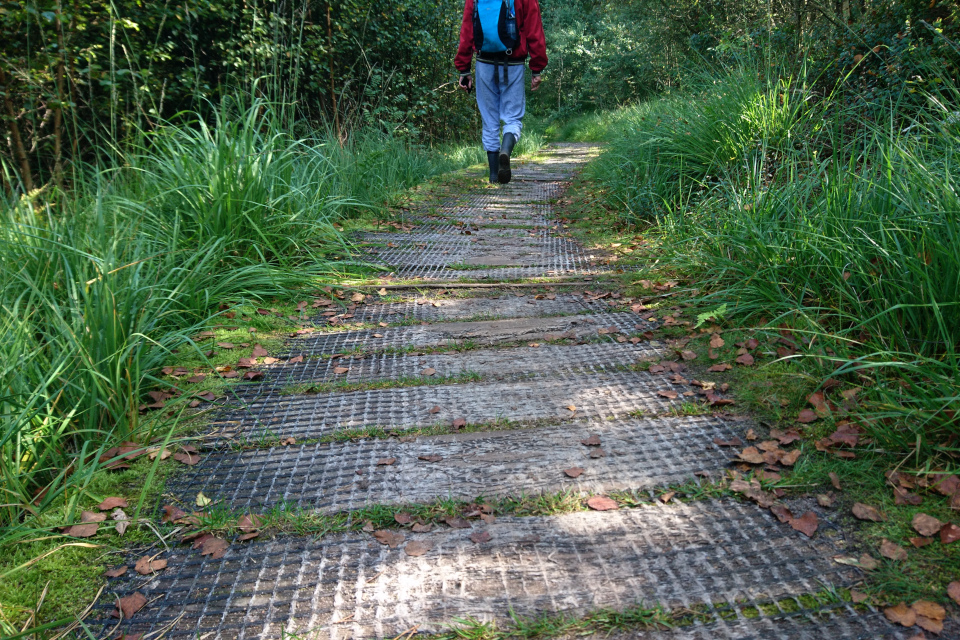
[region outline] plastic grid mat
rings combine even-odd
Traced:
[[[289,340],[290,353],[294,355],[316,355],[346,353],[359,348],[366,352],[376,352],[394,348],[441,346],[451,346],[468,341],[490,344],[501,342],[531,339],[544,333],[555,333],[572,332],[581,337],[598,335],[599,329],[615,327],[622,334],[629,335],[648,330],[650,325],[635,314],[628,312],[613,312],[584,315],[537,318],[536,323],[524,323],[522,330],[519,323],[523,317],[496,321],[500,327],[498,335],[490,330],[490,321],[449,323],[444,325],[417,325],[320,333]],[[604,337],[607,341],[616,341],[611,333]],[[489,329],[481,333],[480,328]]]
[[[604,342],[578,345],[541,345],[534,347],[526,345],[501,349],[479,349],[456,353],[410,355],[394,353],[378,353],[359,359],[310,359],[301,363],[274,365],[265,369],[266,376],[262,381],[237,385],[236,393],[244,397],[280,389],[290,385],[334,383],[349,384],[367,382],[425,379],[423,371],[433,369],[426,377],[451,378],[478,376],[486,380],[517,380],[558,374],[598,374],[617,370],[636,364],[640,358],[664,355],[662,349],[652,347],[646,342],[637,344]]]
[[[271,436],[305,438],[319,438],[343,430],[374,426],[397,428],[410,428],[447,424],[460,417],[470,424],[482,424],[496,421],[569,420],[574,418],[601,419],[621,418],[633,413],[658,414],[679,406],[681,399],[671,400],[659,396],[655,390],[670,386],[647,372],[621,372],[592,375],[563,375],[559,372],[555,376],[523,381],[393,388],[351,392],[298,395],[263,395],[226,407],[211,420],[211,426],[219,437],[255,439]],[[441,407],[441,412],[430,413],[432,407]]]
[[[579,421],[557,426],[420,437],[415,439],[379,438],[343,443],[309,444],[242,451],[210,453],[183,480],[173,483],[169,490],[189,504],[198,491],[232,510],[261,511],[281,505],[296,510],[343,511],[374,504],[424,503],[445,498],[472,500],[480,496],[492,498],[550,493],[565,490],[602,494],[613,490],[645,489],[694,479],[697,472],[710,472],[718,478],[729,463],[731,454],[714,444],[714,438],[729,440],[739,433],[727,421],[710,417],[671,417],[610,422]],[[592,435],[600,435],[601,447],[585,447],[580,441]],[[586,470],[577,478],[568,477],[563,470],[577,467]],[[378,461],[394,458],[391,465],[378,465]],[[438,455],[439,461],[423,460]]]
[[[439,632],[444,624],[465,617],[509,623],[507,615],[533,616],[551,612],[572,615],[599,608],[624,608],[639,602],[672,608],[702,608],[707,612],[731,611],[725,603],[738,603],[736,612],[753,602],[778,602],[779,612],[771,616],[761,610],[755,619],[739,615],[736,625],[762,633],[790,610],[808,612],[812,608],[798,596],[820,592],[827,586],[852,584],[859,572],[828,560],[838,549],[829,520],[821,520],[821,534],[808,540],[756,506],[730,501],[708,501],[606,512],[581,512],[552,517],[501,517],[492,525],[477,523],[472,530],[443,529],[421,534],[408,533],[395,550],[379,544],[363,533],[334,534],[318,539],[290,537],[232,546],[222,559],[212,560],[180,547],[166,554],[168,569],[151,578],[130,575],[112,582],[110,590],[123,595],[138,589],[151,602],[126,629],[140,633],[168,629],[166,637],[273,638],[292,632],[318,638],[392,637],[414,628],[421,633]],[[419,558],[406,554],[404,546],[412,540],[431,542],[432,548]],[[468,536],[479,529],[492,535],[488,542],[474,543]],[[884,628],[874,617],[868,628]]]

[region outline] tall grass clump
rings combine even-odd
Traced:
[[[156,418],[144,425],[139,407],[160,383],[155,373],[172,351],[196,349],[190,337],[226,304],[278,296],[298,288],[333,281],[362,267],[349,260],[349,243],[333,225],[344,217],[383,206],[399,191],[446,167],[451,162],[384,134],[360,131],[345,140],[327,131],[293,133],[273,105],[258,101],[244,109],[226,101],[210,124],[187,117],[141,136],[122,149],[114,166],[80,172],[69,191],[47,199],[39,192],[0,204],[0,385],[0,528],[5,532],[0,543],[70,517],[72,506],[97,468],[98,454],[121,439],[145,443],[169,427]]]
[[[883,119],[865,118],[863,112],[830,95],[813,95],[803,74],[762,81],[760,72],[745,65],[696,84],[686,93],[638,105],[617,120],[613,140],[592,175],[602,186],[606,200],[628,223],[649,222],[661,233],[669,259],[693,273],[710,300],[727,303],[742,321],[764,320],[774,327],[784,323],[816,340],[810,361],[825,377],[844,376],[870,387],[871,411],[864,417],[879,445],[920,456],[958,455],[960,380],[957,355],[960,344],[960,139],[960,94],[955,87],[944,88],[920,110],[888,103]]]

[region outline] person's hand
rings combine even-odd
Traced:
[[[467,92],[471,91],[473,87],[473,79],[468,75],[464,75],[466,76],[461,76],[458,84],[459,88]]]
[[[531,91],[536,91],[540,85],[542,81],[542,76],[537,75],[532,77],[531,86]]]

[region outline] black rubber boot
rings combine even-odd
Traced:
[[[498,171],[498,181],[502,184],[506,184],[510,182],[511,178],[510,157],[516,142],[515,136],[511,133],[505,133],[502,138],[501,148],[499,152]]]
[[[488,151],[487,154],[488,158],[489,172],[490,172],[489,179],[490,183],[498,183],[499,153],[496,151]]]

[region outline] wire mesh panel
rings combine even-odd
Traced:
[[[169,626],[168,637],[248,638],[280,637],[283,632],[330,638],[393,637],[415,627],[421,633],[439,632],[444,624],[461,617],[507,622],[509,615],[536,616],[551,613],[574,614],[605,607],[621,609],[640,603],[675,608],[715,608],[726,603],[749,603],[794,598],[858,580],[859,572],[829,560],[838,549],[827,536],[807,539],[756,506],[725,500],[602,512],[581,512],[549,517],[501,517],[494,524],[474,523],[470,530],[442,528],[428,533],[403,533],[393,549],[362,533],[329,535],[317,540],[293,536],[231,547],[222,559],[208,560],[180,547],[166,555],[170,567],[155,577],[119,579],[110,588],[123,595],[138,590],[151,602],[127,627],[133,631],[153,632]],[[414,540],[429,548],[418,556],[408,545]],[[756,627],[760,633],[771,621],[765,615]],[[800,610],[809,610],[809,601],[793,600]],[[468,536],[482,532],[488,534],[476,542]],[[744,617],[739,626],[757,624]]]
[[[358,349],[368,352],[414,347],[445,346],[453,347],[459,343],[469,342],[482,345],[529,340],[542,340],[562,335],[576,339],[599,338],[610,341],[649,330],[652,326],[636,314],[628,312],[525,318],[511,318],[498,320],[405,326],[314,334],[290,340],[290,353],[302,355],[326,355],[344,353]]]
[[[694,479],[698,471],[719,478],[731,459],[713,440],[728,441],[740,432],[733,424],[711,416],[614,421],[609,422],[577,421],[558,426],[420,437],[413,439],[382,438],[343,443],[301,445],[210,454],[184,479],[170,488],[188,504],[199,491],[231,509],[260,511],[280,505],[307,510],[340,511],[375,504],[421,503],[451,497],[461,499],[531,495],[567,490],[603,493],[614,490],[651,488]],[[584,446],[582,441],[595,435],[600,439],[598,446]],[[570,469],[581,469],[575,478],[564,472]]]
[[[472,424],[484,424],[498,421],[569,420],[575,417],[603,419],[624,417],[632,413],[658,414],[680,406],[682,400],[672,400],[659,396],[656,390],[668,387],[661,379],[645,372],[617,372],[590,376],[558,374],[552,377],[527,381],[392,388],[353,392],[297,395],[268,395],[245,399],[236,406],[227,406],[210,422],[216,433],[224,437],[262,438],[268,436],[307,438],[320,438],[342,430],[376,426],[399,428],[425,427],[463,419]]]

